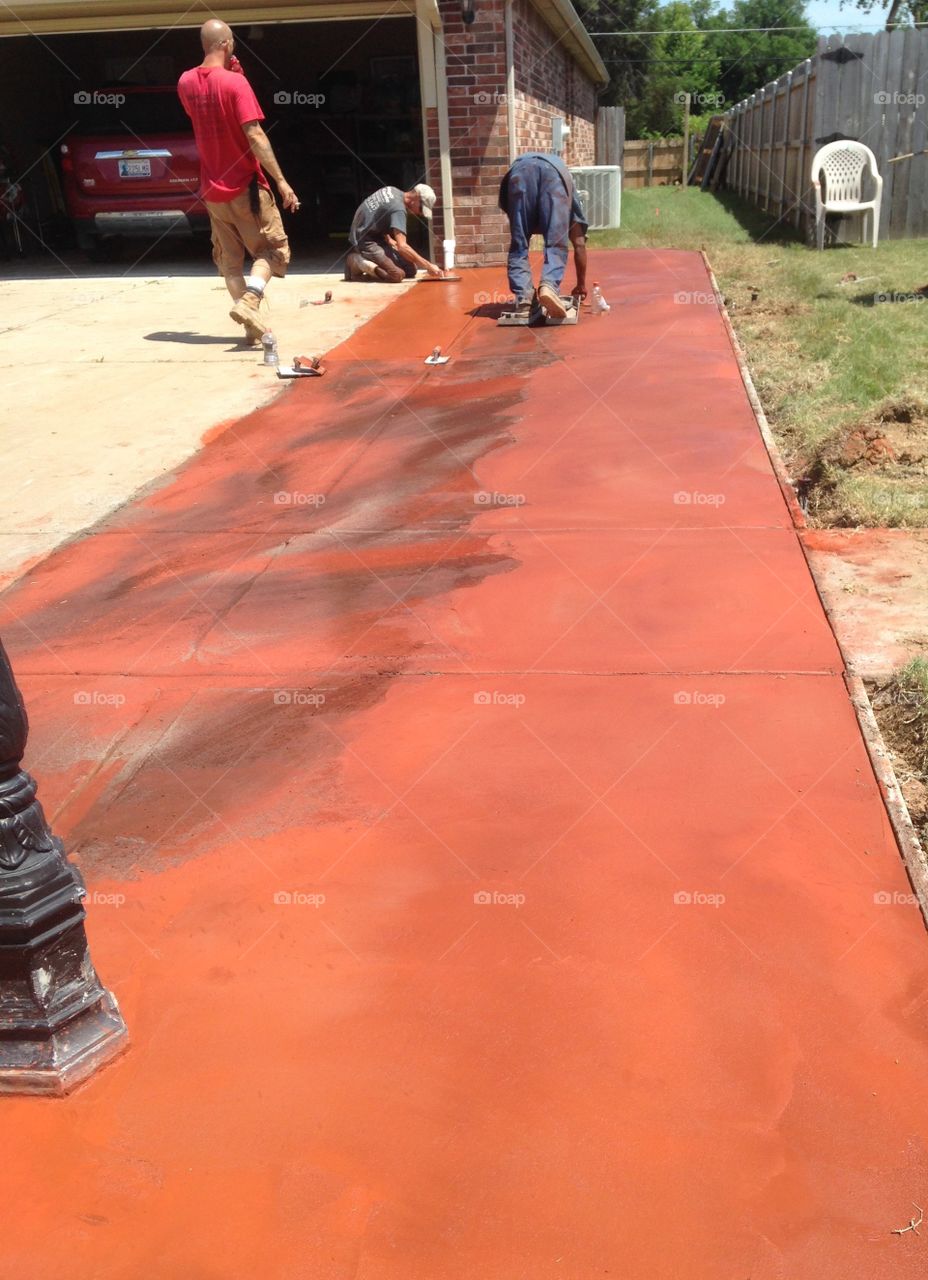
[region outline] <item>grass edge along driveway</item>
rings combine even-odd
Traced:
[[[777,222],[728,193],[709,194],[694,188],[658,187],[623,192],[622,229],[591,233],[591,246],[648,246],[706,250],[747,358],[764,408],[793,478],[797,480],[813,526],[928,527],[928,296],[918,291],[928,283],[928,239],[881,243],[877,250],[857,245],[818,252],[808,247],[785,222]]]

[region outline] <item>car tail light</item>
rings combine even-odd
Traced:
[[[63,171],[68,172],[73,172],[73,159],[70,154],[69,148],[67,144],[62,144],[61,148],[62,166]]]

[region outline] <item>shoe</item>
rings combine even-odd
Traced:
[[[531,315],[533,304],[533,297],[517,300],[513,313],[518,319],[528,319]]]
[[[364,279],[381,280],[385,277],[379,274],[375,263],[365,258],[356,250],[350,250],[346,258],[345,273],[345,279],[349,282],[358,282]]]
[[[267,325],[261,314],[261,299],[254,293],[249,290],[245,292],[230,310],[230,317],[244,327],[248,339],[253,342],[259,341],[267,330]]]
[[[548,319],[563,319],[567,313],[564,304],[554,288],[546,283],[541,283],[537,294],[539,303]]]
[[[540,302],[538,291],[536,290],[533,294],[529,306],[528,323],[530,327],[542,327],[546,322],[546,314]]]

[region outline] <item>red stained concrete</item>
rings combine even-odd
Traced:
[[[412,291],[330,356],[330,372],[212,439],[194,461],[0,596],[2,627],[33,718],[29,765],[94,894],[88,921],[96,964],[123,1004],[132,1050],[69,1099],[5,1101],[3,1277],[385,1280],[592,1280],[909,1280],[925,1276],[923,1237],[890,1234],[908,1221],[928,1179],[928,950],[842,678],[840,658],[755,425],[717,309],[673,297],[712,289],[698,255],[637,251],[595,255],[611,315],[559,331],[499,331],[476,298],[504,287],[498,271],[469,272],[460,285]],[[440,370],[419,362],[438,343],[454,357]],[[274,502],[278,493],[324,495],[324,503]]]

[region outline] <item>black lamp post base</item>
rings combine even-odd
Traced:
[[[84,884],[78,869],[68,861],[62,843],[51,833],[36,794],[36,782],[21,767],[28,729],[25,709],[5,651],[0,642],[0,1094],[65,1095],[127,1046],[127,1031],[114,997],[101,984],[90,957],[84,923]]]
[[[92,1007],[85,1009],[51,1036],[0,1042],[0,1094],[64,1096],[128,1047],[128,1034],[115,998],[110,992],[101,989],[100,996]]]

